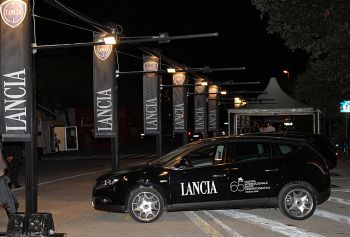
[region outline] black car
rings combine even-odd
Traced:
[[[308,133],[296,132],[292,132],[286,131],[288,132],[271,132],[263,133],[265,132],[257,133],[252,133],[242,134],[245,136],[249,135],[258,136],[272,136],[285,137],[290,138],[303,139],[309,142],[309,144],[315,148],[323,157],[329,169],[332,169],[336,167],[338,157],[336,149],[334,145],[330,139],[326,136],[325,135]]]
[[[288,217],[297,220],[302,220],[311,216],[315,210],[316,206],[326,201],[330,195],[330,179],[329,172],[320,154],[304,140],[277,137],[257,136],[236,136],[206,139],[185,145],[171,152],[159,159],[141,166],[104,174],[96,179],[93,188],[92,204],[95,209],[111,212],[129,212],[133,219],[140,222],[152,222],[158,219],[164,211],[240,208],[264,208],[277,207]]]

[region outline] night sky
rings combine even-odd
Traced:
[[[291,52],[283,45],[283,41],[276,35],[267,34],[265,21],[260,19],[259,13],[249,1],[220,1],[205,3],[201,1],[163,1],[149,0],[109,1],[105,0],[93,1],[66,1],[61,1],[79,12],[103,24],[116,23],[122,26],[123,30],[122,34],[127,37],[142,36],[155,36],[162,32],[166,32],[171,36],[219,32],[219,37],[173,41],[168,44],[151,43],[139,45],[122,45],[118,46],[120,67],[120,71],[142,70],[142,53],[137,47],[159,48],[164,56],[189,67],[201,67],[208,66],[215,68],[245,66],[247,70],[239,72],[225,72],[206,74],[205,76],[213,81],[223,81],[232,80],[236,82],[253,81],[261,81],[261,87],[235,88],[231,90],[251,89],[255,90],[264,88],[270,77],[274,76],[283,81],[287,77],[281,73],[284,68],[291,71],[291,78],[295,78],[298,74],[304,70],[307,55],[301,51]],[[45,98],[55,91],[47,92],[46,88],[53,85],[67,95],[71,95],[77,94],[89,97],[92,86],[92,48],[87,48],[43,51],[36,54],[39,92]],[[36,17],[36,35],[38,44],[85,42],[92,41],[92,32],[69,27],[45,20]],[[134,96],[135,100],[142,92],[142,76],[124,76],[120,77],[121,104],[128,104],[131,100],[127,96]],[[35,11],[37,15],[83,27],[93,29],[85,24],[41,1],[37,1]],[[71,103],[75,106],[86,105],[86,100],[73,102],[68,96],[63,97],[68,101],[60,103]],[[164,84],[170,83],[170,78],[163,78]],[[58,84],[64,82],[62,86]]]

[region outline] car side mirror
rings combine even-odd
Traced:
[[[181,169],[191,167],[191,164],[188,159],[183,158],[183,160],[182,158],[179,164],[179,168],[183,168]]]

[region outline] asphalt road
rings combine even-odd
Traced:
[[[230,210],[198,211],[164,213],[160,220],[150,224],[141,224],[132,220],[128,214],[119,214],[96,211],[91,206],[91,190],[94,179],[99,175],[109,170],[111,161],[107,156],[57,156],[39,163],[38,212],[49,212],[53,214],[56,232],[62,232],[67,233],[69,237],[91,237],[140,236],[144,237],[153,236],[173,236],[180,237],[184,236],[197,237],[207,236],[218,237],[224,236],[265,237],[290,236],[307,237],[334,236],[344,237],[350,236],[350,158],[344,158],[340,160],[338,166],[331,172],[333,188],[331,198],[326,202],[318,207],[314,215],[309,219],[302,221],[295,221],[287,218],[277,209]],[[137,163],[154,158],[153,154],[122,154],[121,167]],[[19,212],[25,212],[24,188],[13,189],[20,202]],[[7,219],[4,211],[0,209],[0,231],[6,231]],[[24,184],[24,170],[22,166],[20,177],[21,184]]]

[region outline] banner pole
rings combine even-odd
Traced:
[[[156,148],[157,158],[160,158],[162,155],[162,121],[162,108],[161,110],[162,104],[162,91],[161,87],[162,83],[162,77],[160,74],[158,82],[158,91],[157,95],[158,95],[159,106],[158,110],[159,116],[158,127],[159,125],[159,132],[156,136]],[[159,70],[161,70],[161,57],[159,54]]]
[[[114,116],[115,118],[115,136],[113,140],[114,140],[114,152],[112,162],[113,162],[112,167],[113,171],[119,169],[119,146],[119,106],[118,85],[118,77],[116,77],[115,82],[115,112]]]
[[[349,142],[348,144],[348,112],[346,112],[345,115],[346,119],[345,117],[345,145],[346,143],[345,147],[345,149],[346,147],[345,152],[348,152],[348,148],[349,150],[348,146]]]
[[[36,115],[36,89],[35,66],[35,57],[31,47],[31,43],[34,37],[33,27],[33,23],[32,19],[28,13],[28,28],[29,33],[28,42],[24,42],[28,45],[28,67],[30,70],[27,80],[31,81],[29,90],[31,90],[29,101],[31,105],[30,115],[30,129],[31,133],[30,140],[31,141],[25,142],[26,160],[26,177],[25,182],[26,186],[25,191],[25,202],[26,212],[32,214],[37,213],[37,197],[38,185],[37,174],[38,170],[37,163],[37,153],[36,149],[37,141]],[[32,5],[32,1],[28,1],[28,9],[31,9]]]

